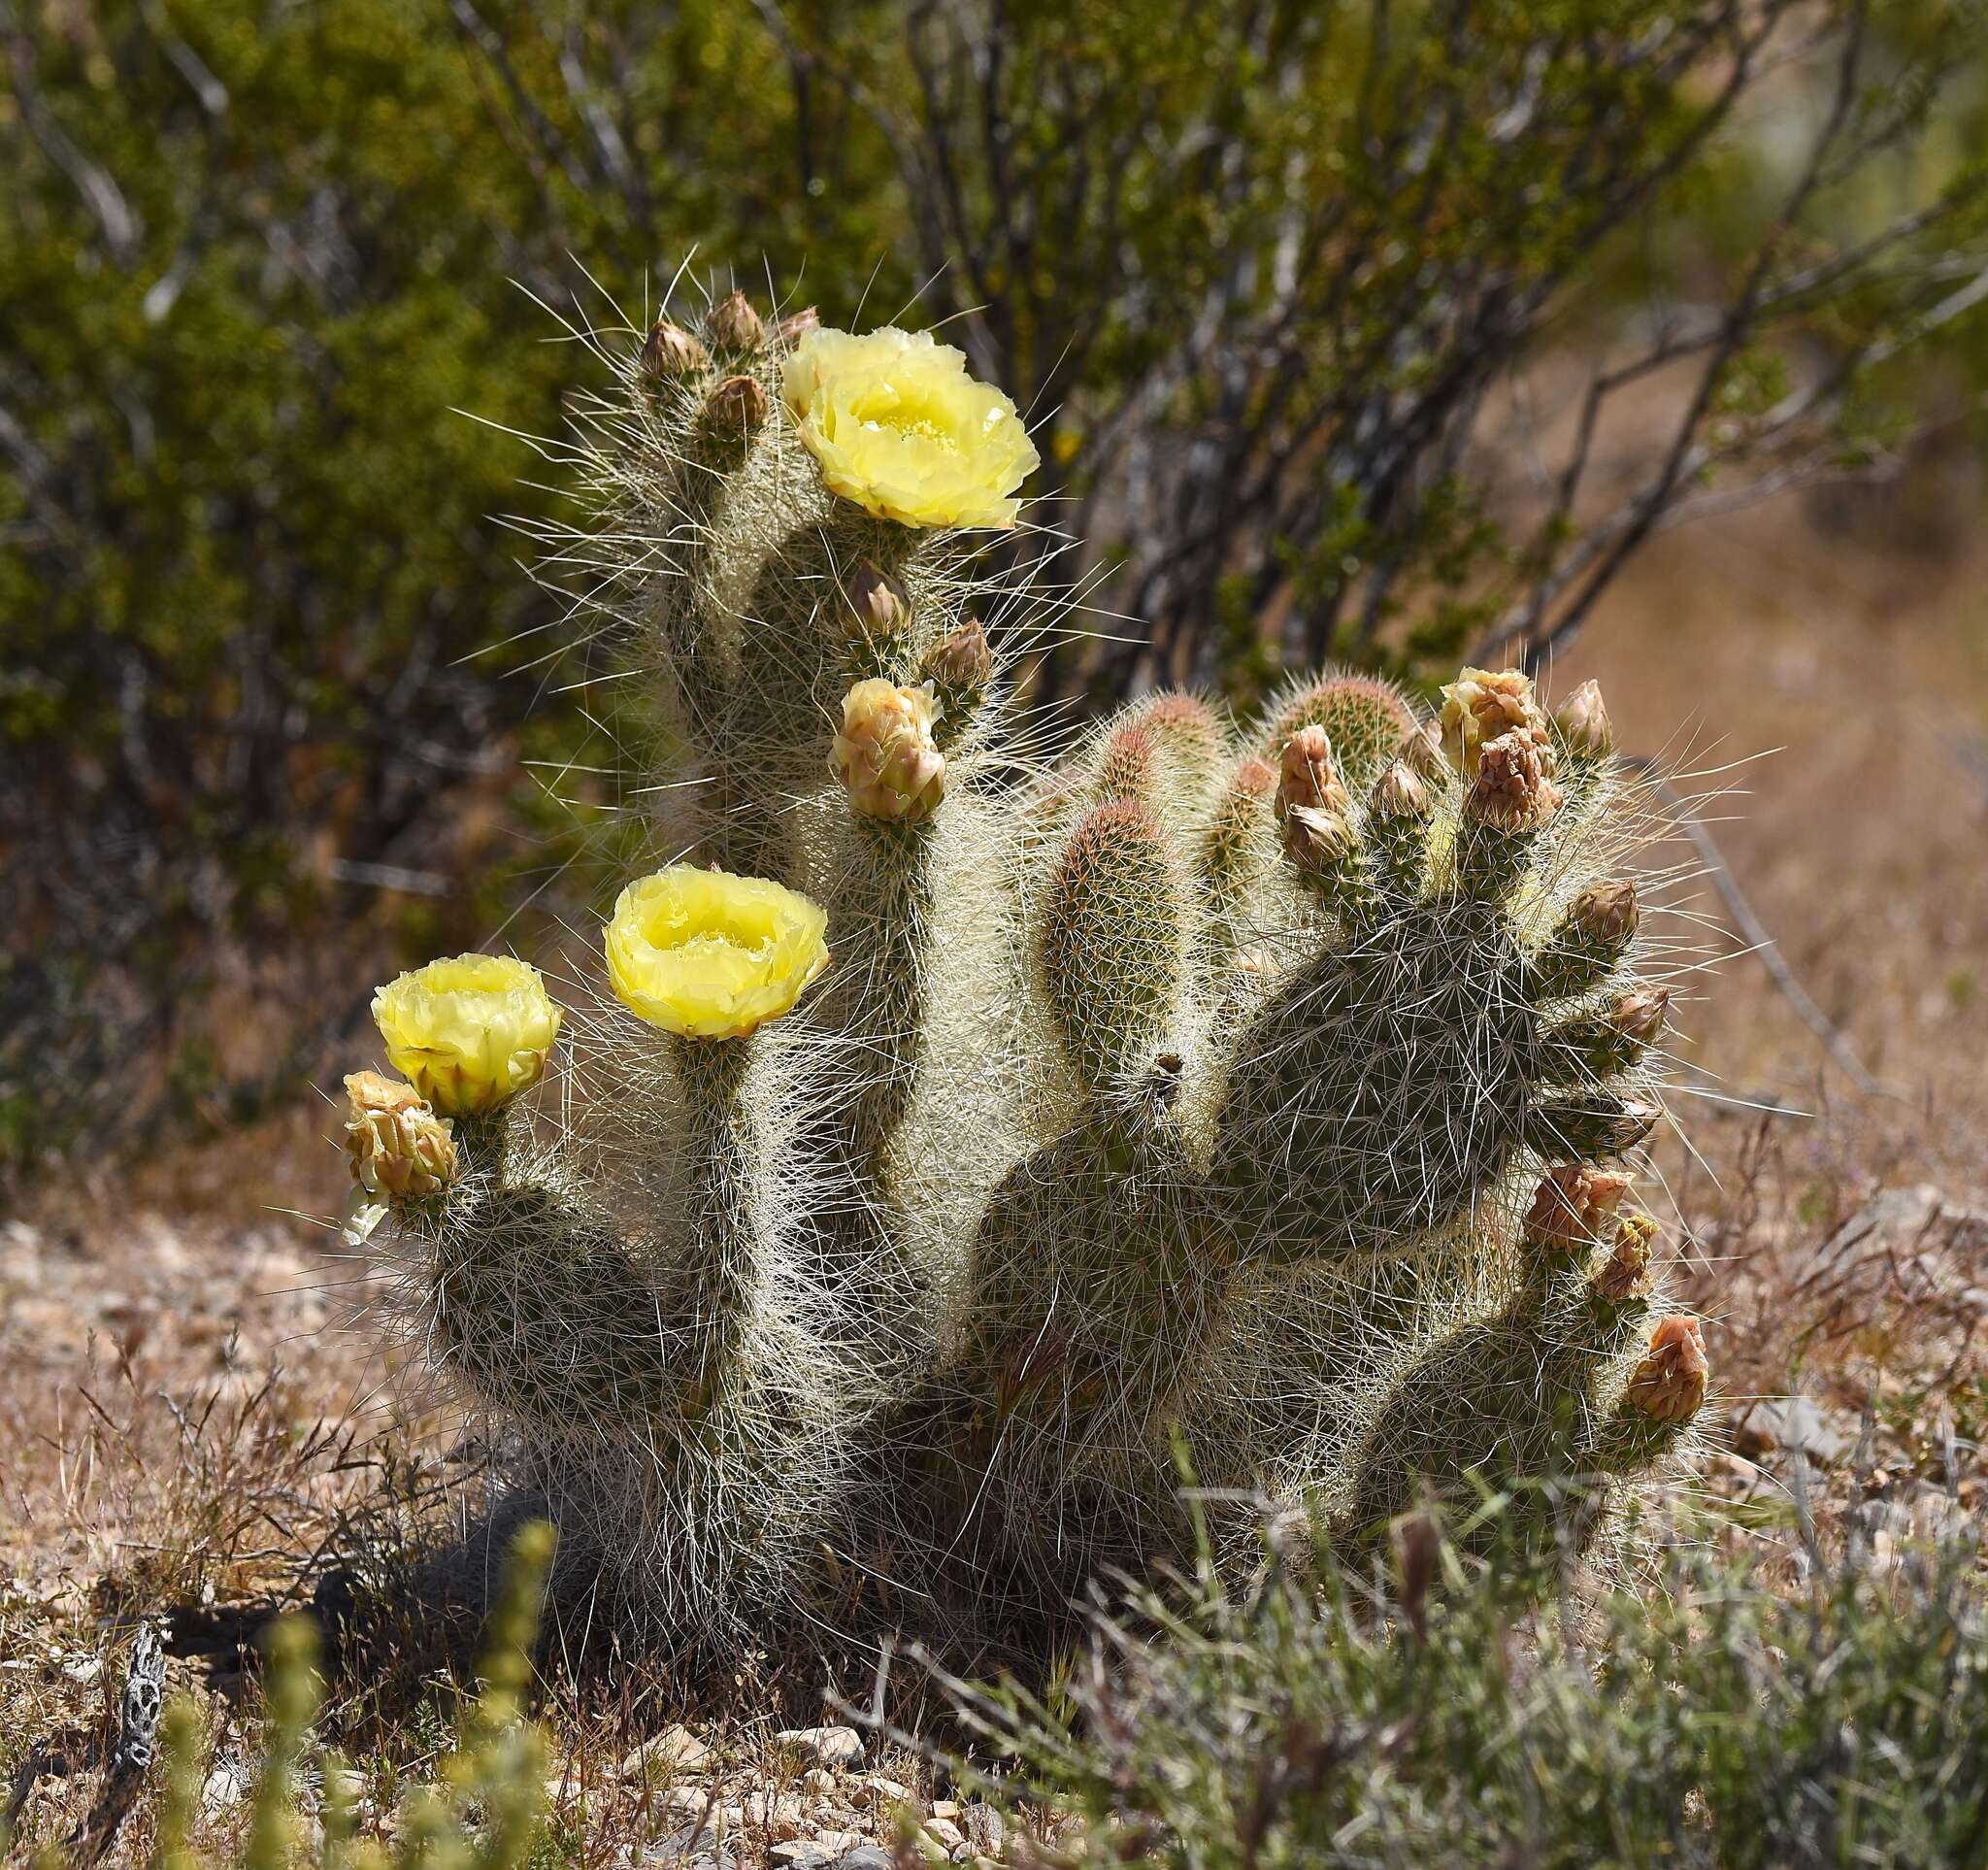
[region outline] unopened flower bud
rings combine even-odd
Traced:
[[[1569,908],[1567,921],[1578,936],[1598,947],[1613,949],[1625,946],[1639,927],[1640,913],[1635,884],[1627,880],[1592,885],[1574,898]]]
[[[1397,758],[1385,771],[1375,786],[1371,810],[1379,818],[1421,818],[1427,817],[1432,807],[1429,789],[1405,759]]]
[[[868,818],[911,823],[928,817],[944,796],[945,763],[934,741],[932,701],[923,688],[897,685],[878,677],[857,683],[845,698],[843,726],[832,742],[832,759],[855,811]]]
[[[1654,1217],[1638,1210],[1622,1217],[1617,1223],[1609,1256],[1597,1271],[1592,1282],[1595,1294],[1610,1305],[1623,1306],[1648,1296],[1652,1284],[1650,1269],[1652,1246],[1660,1230]]]
[[[727,433],[755,433],[764,422],[769,411],[769,399],[765,387],[754,376],[737,375],[724,380],[712,390],[706,406],[707,418],[718,429]]]
[[[1575,752],[1592,757],[1605,756],[1612,751],[1613,735],[1599,684],[1589,679],[1561,703],[1555,713],[1555,720],[1568,747]]]
[[[1293,734],[1282,749],[1275,812],[1281,823],[1295,808],[1341,815],[1348,809],[1351,800],[1337,778],[1329,737],[1322,727],[1311,724]]]
[[[1703,1404],[1707,1388],[1709,1367],[1699,1320],[1689,1315],[1675,1314],[1663,1318],[1653,1329],[1648,1351],[1629,1380],[1627,1394],[1630,1403],[1656,1421],[1674,1425],[1688,1420]]]
[[[1611,1026],[1626,1039],[1640,1047],[1654,1042],[1665,1029],[1670,992],[1667,987],[1641,986],[1620,994],[1612,1004],[1607,1017]]]
[[[1338,811],[1294,805],[1284,815],[1284,841],[1287,852],[1301,870],[1317,874],[1325,871],[1350,853],[1356,844],[1349,824]]]
[[[844,589],[854,634],[876,638],[896,636],[909,627],[911,613],[909,595],[902,582],[867,558],[861,562]]]
[[[421,1199],[439,1193],[457,1174],[458,1161],[451,1119],[440,1119],[414,1086],[366,1070],[347,1076],[344,1082],[349,1104],[346,1146],[355,1186],[381,1202]]]
[[[782,317],[778,326],[778,336],[784,345],[793,345],[808,333],[821,328],[817,308],[811,305]]]
[[[1475,780],[1465,801],[1465,815],[1472,819],[1508,833],[1534,829],[1543,825],[1559,808],[1563,795],[1548,776],[1542,749],[1523,733],[1515,731],[1483,745],[1479,751]]]
[[[1414,729],[1405,737],[1398,751],[1397,759],[1426,784],[1434,785],[1447,778],[1449,769],[1443,751],[1441,725],[1437,722],[1430,722]]]
[[[982,693],[992,679],[995,661],[984,630],[978,619],[969,617],[943,640],[927,651],[920,663],[920,675],[937,688],[942,696],[969,697]]]
[[[1544,1157],[1563,1162],[1620,1156],[1648,1138],[1662,1115],[1660,1107],[1643,1099],[1626,1099],[1609,1092],[1598,1092],[1583,1098],[1540,1106],[1528,1123],[1528,1140]]]
[[[765,329],[762,319],[743,291],[736,289],[711,311],[706,322],[707,331],[713,342],[725,350],[743,352],[756,351],[764,341]]]
[[[695,336],[666,318],[658,317],[645,341],[640,360],[643,373],[653,381],[687,376],[705,367],[709,360],[705,347]]]
[[[1451,765],[1467,779],[1476,779],[1484,750],[1512,734],[1543,751],[1548,745],[1547,727],[1528,677],[1516,670],[1495,672],[1466,667],[1456,682],[1443,687],[1444,704],[1441,716],[1441,742]]]
[[[1553,1252],[1585,1252],[1599,1240],[1605,1222],[1611,1217],[1630,1187],[1630,1176],[1577,1164],[1552,1168],[1540,1185],[1523,1225],[1527,1242]]]

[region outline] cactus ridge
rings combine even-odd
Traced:
[[[779,1622],[845,1620],[854,1596],[972,1622],[999,1604],[1049,1619],[1100,1568],[1178,1553],[1177,1441],[1215,1487],[1269,1497],[1351,1547],[1420,1496],[1563,1476],[1592,1535],[1623,1489],[1661,1470],[1688,1430],[1637,1401],[1691,1399],[1688,1347],[1673,1329],[1659,1372],[1633,1386],[1662,1268],[1636,1233],[1607,1271],[1561,1246],[1547,1270],[1527,1227],[1546,1170],[1635,1159],[1658,1114],[1666,956],[1625,867],[1644,838],[1640,784],[1607,755],[1598,692],[1537,737],[1486,742],[1474,774],[1454,772],[1409,701],[1385,684],[1334,672],[1294,685],[1241,724],[1190,694],[1144,696],[1064,749],[1011,704],[1007,672],[1060,621],[1025,551],[990,575],[972,535],[877,518],[828,491],[782,401],[783,331],[729,299],[693,332],[607,356],[615,384],[579,409],[589,525],[545,542],[601,666],[627,785],[613,864],[689,860],[778,880],[826,910],[831,965],[790,1013],[742,1039],[683,1040],[640,1024],[597,985],[538,1105],[463,1132],[466,1171],[401,1219],[410,1327],[430,1365],[493,1420],[518,1467],[652,1635],[718,1654]],[[830,757],[853,687],[877,680],[931,698],[916,813],[848,789]],[[1239,1522],[1234,1563],[1261,1549]]]

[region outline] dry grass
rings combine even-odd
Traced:
[[[1819,1413],[1790,1432],[1819,1457],[1801,1490],[1826,1519],[1856,1511],[1885,1539],[1980,1499],[1988,1420],[1988,1227],[1895,1200],[1873,1231],[1826,1257],[1817,1251],[1882,1193],[1928,1182],[1981,1208],[1988,1133],[1988,605],[1975,557],[1914,562],[1830,539],[1793,504],[1660,542],[1555,675],[1555,686],[1600,677],[1626,748],[1698,769],[1732,766],[1717,837],[1795,971],[1893,1096],[1859,1096],[1751,959],[1731,959],[1677,1015],[1694,1092],[1679,1103],[1696,1150],[1671,1149],[1665,1162],[1692,1295],[1706,1313],[1728,1411],[1701,1478],[1741,1543],[1785,1542],[1797,1465],[1753,1401],[1800,1387]],[[251,1745],[257,1694],[244,1646],[273,1609],[312,1599],[327,1573],[390,1564],[463,1532],[482,1502],[480,1451],[385,1365],[363,1313],[381,1295],[366,1269],[323,1251],[332,1237],[275,1210],[334,1211],[344,1177],[326,1106],[152,1170],[126,1185],[54,1187],[0,1228],[0,1760],[12,1770],[39,1738],[102,1743],[132,1619],[171,1611],[174,1681],[206,1695],[216,1762],[207,1820],[218,1840],[241,1819],[228,1790]],[[626,1662],[548,1674],[558,1857],[594,1864],[712,1823],[737,1839],[743,1863],[794,1859],[797,1839],[890,1837],[898,1797],[925,1812],[944,1790],[914,1757],[891,1754],[868,1772],[825,1772],[771,1740],[777,1726],[819,1720],[831,1685],[816,1657],[762,1656],[720,1700],[689,1710],[682,1687]],[[417,1614],[389,1671],[377,1645],[339,1701],[342,1736],[365,1756],[376,1828],[387,1827],[396,1786],[434,1755],[452,1707],[447,1632]],[[31,1835],[55,1836],[87,1806],[92,1775],[45,1781],[26,1812]],[[715,1756],[694,1774],[640,1752],[641,1740],[692,1712]],[[143,1814],[122,1848],[144,1848]]]

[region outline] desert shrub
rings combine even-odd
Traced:
[[[1673,1548],[1660,1564],[1595,1599],[1543,1570],[1472,1564],[1425,1519],[1409,1523],[1390,1565],[1313,1577],[1276,1567],[1251,1593],[1231,1595],[1208,1567],[1176,1588],[1143,1587],[1114,1613],[1099,1612],[1051,1702],[1015,1688],[953,1687],[962,1709],[1031,1796],[1082,1815],[1041,1861],[1195,1866],[1702,1865],[1726,1870],[1976,1863],[1988,1846],[1988,1620],[1971,1534],[1873,1566],[1867,1548],[1822,1563],[1794,1589],[1701,1548]]]

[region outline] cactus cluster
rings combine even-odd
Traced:
[[[1465,670],[1432,720],[1387,684],[1334,673],[1294,683],[1248,723],[1185,693],[1143,696],[1046,764],[1010,701],[1002,645],[1023,637],[1003,583],[975,573],[1034,457],[1011,406],[928,339],[822,331],[811,312],[775,322],[734,292],[691,329],[661,319],[584,416],[594,521],[562,551],[622,645],[621,718],[658,872],[623,892],[599,986],[575,992],[555,1119],[478,1091],[492,1071],[418,1074],[406,1097],[361,1083],[353,1149],[368,1219],[389,1210],[424,1350],[502,1429],[522,1479],[668,1640],[718,1646],[783,1619],[841,1622],[863,1595],[907,1607],[1059,1604],[1099,1569],[1165,1558],[1182,1535],[1178,1452],[1226,1498],[1269,1497],[1340,1549],[1358,1552],[1417,1500],[1534,1485],[1590,1528],[1622,1485],[1662,1468],[1705,1393],[1696,1321],[1663,1313],[1655,1222],[1631,1200],[1627,1167],[1651,1130],[1666,1007],[1625,864],[1638,845],[1638,801],[1592,684],[1549,714],[1523,675]],[[512,1062],[546,1035],[544,1014],[499,995],[468,1055]],[[412,976],[381,994],[389,1050],[416,993]]]

